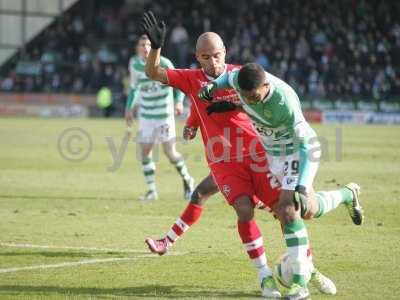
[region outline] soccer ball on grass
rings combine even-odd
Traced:
[[[284,253],[279,259],[277,263],[274,268],[275,274],[275,276],[278,282],[284,287],[288,288],[292,285],[293,279],[293,271],[292,262],[290,257],[288,253]],[[307,261],[307,269],[306,282],[308,282],[309,281],[311,277],[311,273],[314,267],[312,262],[310,258]]]

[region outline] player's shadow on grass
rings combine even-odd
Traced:
[[[146,285],[133,287],[119,288],[83,288],[52,286],[38,286],[16,285],[0,285],[0,299],[2,294],[18,294],[22,293],[27,294],[46,296],[62,295],[87,296],[99,296],[128,297],[176,299],[183,298],[248,298],[259,298],[259,294],[256,290],[254,293],[246,293],[238,291],[214,291],[203,286],[184,285],[180,286],[174,285]]]

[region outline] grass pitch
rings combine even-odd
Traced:
[[[258,299],[260,294],[254,271],[236,233],[235,213],[224,201],[221,194],[210,198],[200,221],[176,243],[171,254],[161,257],[149,255],[143,241],[147,236],[158,237],[164,235],[186,205],[182,198],[182,184],[176,172],[160,151],[157,166],[157,180],[160,199],[152,203],[142,204],[137,201],[138,196],[146,190],[134,142],[124,147],[124,120],[69,120],[7,119],[0,120],[0,299],[78,299],[101,298],[158,299]],[[400,220],[398,211],[400,207],[400,127],[386,126],[324,125],[315,127],[319,135],[326,140],[325,156],[315,183],[316,189],[332,189],[351,180],[362,186],[361,200],[366,214],[365,226],[353,226],[344,208],[339,208],[320,219],[308,222],[308,226],[316,265],[337,284],[338,292],[337,296],[324,296],[312,289],[312,299],[399,299],[400,283]],[[262,230],[269,261],[274,262],[285,250],[278,223],[267,213],[259,211],[256,218]],[[178,148],[186,157],[190,172],[198,181],[208,174],[201,141],[198,137],[193,143],[178,143]],[[181,132],[182,124],[178,124],[177,133]]]

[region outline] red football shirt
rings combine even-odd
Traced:
[[[202,69],[166,69],[169,85],[182,91],[190,98],[192,103],[190,122],[200,126],[203,142],[205,147],[206,155],[209,164],[220,161],[240,161],[244,156],[253,155],[264,155],[265,152],[260,142],[248,116],[242,112],[236,111],[220,113],[215,113],[208,115],[206,109],[209,103],[198,98],[198,94],[199,90],[213,79],[206,75]],[[214,92],[213,102],[228,101],[239,103],[239,99],[236,93],[233,89],[226,89]],[[227,64],[225,72],[238,67],[238,66]]]

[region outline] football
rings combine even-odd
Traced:
[[[292,266],[291,259],[288,253],[285,253],[280,257],[274,268],[276,278],[279,283],[283,286],[287,288],[288,288],[292,285],[293,271]],[[309,281],[311,277],[311,273],[313,269],[313,264],[311,260],[308,260],[308,265],[307,263],[308,270],[306,278],[307,282]]]

